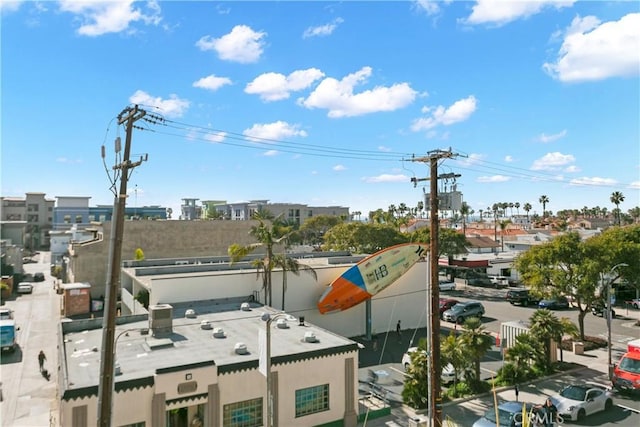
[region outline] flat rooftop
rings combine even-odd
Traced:
[[[139,320],[141,316],[133,317],[135,321],[119,324],[116,329],[116,359],[120,372],[115,375],[115,387],[119,390],[151,383],[155,374],[159,371],[210,365],[216,365],[219,372],[231,372],[243,369],[257,368],[259,363],[259,330],[266,331],[266,322],[262,320],[263,313],[269,313],[272,317],[280,312],[256,303],[249,304],[250,310],[242,310],[240,301],[227,301],[219,302],[213,301],[173,304],[172,332],[158,337],[152,336],[148,320]],[[93,319],[93,321],[81,321],[75,325],[64,325],[63,346],[65,369],[67,376],[63,393],[63,399],[96,394],[99,382],[102,339],[102,319]],[[277,319],[271,323],[271,355],[273,364],[359,350],[356,342],[305,322],[302,326],[298,318],[288,315],[280,315],[278,319],[286,319],[288,328],[279,328]],[[238,343],[246,344],[247,354],[238,354],[234,349]],[[213,336],[214,328],[222,328],[225,337],[219,339]],[[313,333],[318,341],[309,343],[305,339],[305,333]],[[195,310],[196,316],[191,318],[184,316],[188,309]],[[211,329],[203,329],[200,324],[204,319],[210,323]],[[87,329],[77,329],[83,325],[87,325]]]

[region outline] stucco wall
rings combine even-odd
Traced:
[[[205,256],[226,256],[229,245],[236,243],[244,246],[255,242],[255,238],[249,235],[250,228],[258,223],[254,221],[125,221],[122,248],[122,260],[134,259],[135,249],[141,247],[147,259],[156,258],[171,258]],[[89,282],[92,286],[91,295],[95,298],[105,295],[105,287],[110,249],[111,222],[105,222],[103,226],[103,240],[73,244],[69,265],[69,282]]]

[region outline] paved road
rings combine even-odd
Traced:
[[[5,305],[13,310],[17,324],[20,328],[17,335],[19,347],[13,354],[2,354],[0,377],[2,382],[3,400],[1,404],[1,425],[16,427],[41,427],[57,423],[57,351],[57,326],[59,322],[59,298],[53,289],[53,280],[49,274],[50,270],[49,252],[44,252],[34,257],[38,262],[24,265],[27,273],[43,272],[46,278],[44,282],[35,283],[33,293],[16,296],[6,301]],[[39,371],[37,356],[41,349],[45,352],[47,359],[44,366],[52,373],[49,381],[42,377]]]

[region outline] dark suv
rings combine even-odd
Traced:
[[[528,289],[509,289],[506,295],[506,298],[512,305],[517,304],[524,306],[528,306],[529,304],[536,305],[539,303],[540,299],[535,297],[530,293]]]

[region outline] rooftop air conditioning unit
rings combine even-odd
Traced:
[[[247,302],[245,302],[241,304],[241,310],[244,311],[251,311],[251,308],[249,303]]]
[[[149,327],[153,336],[168,335],[172,333],[173,306],[167,304],[160,304],[149,306]]]
[[[277,320],[276,324],[277,328],[281,329],[285,329],[289,327],[288,326],[286,319],[281,318]]]
[[[241,355],[243,355],[248,354],[247,345],[241,342],[239,342],[235,344],[234,349],[235,353]]]
[[[212,329],[212,326],[210,321],[208,320],[202,320],[200,324],[201,329],[203,329],[207,330]]]
[[[224,332],[223,328],[219,327],[215,327],[213,331],[213,337],[216,338],[225,338],[226,336],[225,332]]]
[[[196,313],[194,309],[187,309],[185,312],[185,317],[188,318],[195,318],[197,317]]]
[[[304,341],[306,342],[313,343],[318,342],[318,340],[316,336],[312,331],[307,331],[309,332],[305,332],[304,337]]]

